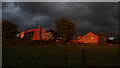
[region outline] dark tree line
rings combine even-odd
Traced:
[[[16,38],[16,34],[20,32],[17,31],[18,27],[14,24],[12,24],[12,22],[4,20],[2,22],[2,39],[11,39]]]

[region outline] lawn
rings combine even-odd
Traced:
[[[86,45],[77,44],[73,45],[75,44],[68,45],[70,44],[66,45],[56,45],[48,46],[50,45],[33,46],[25,45],[27,46],[22,46],[18,45],[20,46],[4,45],[3,48],[3,63],[2,61],[3,66],[19,66],[17,67],[24,66],[22,67],[27,66],[32,66],[30,67],[39,66],[80,66],[84,64],[84,65],[91,66],[117,66],[118,64],[118,47],[116,46],[100,46],[90,45],[84,44]]]

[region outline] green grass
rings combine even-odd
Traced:
[[[117,66],[118,64],[118,51],[116,46],[99,46],[89,45],[91,46],[84,44],[86,45],[82,45],[78,44],[77,46],[77,44],[73,46],[73,44],[69,45],[64,45],[58,44],[60,45],[51,45],[53,46],[49,45],[33,46],[25,45],[27,46],[20,46],[4,45],[3,48],[3,66],[72,66],[70,65],[75,66],[80,66],[81,64],[82,47],[83,49],[84,47],[86,57],[85,55],[86,62],[88,66],[108,66],[112,65],[113,66]]]
[[[85,47],[87,61],[89,64],[90,65],[94,65],[92,64],[93,62],[95,66],[96,65],[104,66],[102,65],[106,66],[110,66],[109,65],[115,66],[118,65],[118,48],[117,47],[107,46],[104,47],[103,45],[102,47],[100,46],[96,47]]]

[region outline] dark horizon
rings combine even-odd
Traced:
[[[68,18],[72,21],[75,22],[76,26],[77,26],[78,30],[76,34],[79,35],[83,35],[89,32],[92,32],[96,34],[101,33],[105,33],[112,36],[116,36],[118,33],[118,2],[3,2],[2,5],[2,19],[5,20],[11,21],[14,24],[18,26],[20,31],[25,30],[27,30],[37,28],[38,25],[41,25],[45,30],[54,29],[55,22],[60,19],[63,18]]]

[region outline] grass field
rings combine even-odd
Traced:
[[[3,66],[24,66],[22,67],[27,66],[32,66],[30,67],[39,66],[80,66],[84,64],[84,61],[86,64],[84,65],[91,66],[116,66],[120,65],[118,63],[118,47],[116,46],[103,46],[87,45],[88,44],[82,45],[78,45],[78,44],[73,46],[73,44],[71,45],[56,45],[50,46],[49,45],[45,46],[47,45],[43,46],[45,45],[39,46],[30,46],[28,45],[24,46],[20,46],[4,45],[3,48],[3,63],[2,61]],[[84,49],[84,50],[82,49],[83,47]]]

